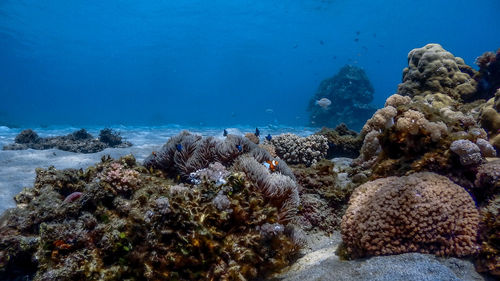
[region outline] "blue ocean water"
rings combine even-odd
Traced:
[[[374,106],[380,107],[387,96],[395,92],[410,50],[434,41],[472,65],[476,57],[500,46],[500,2],[496,0],[465,1],[427,0],[420,1],[398,0],[299,0],[291,1],[263,0],[202,0],[96,1],[55,0],[49,1],[1,0],[0,8],[0,125],[33,126],[64,125],[78,126],[143,125],[228,126],[241,123],[251,126],[271,124],[308,125],[306,106],[322,79],[333,76],[345,63],[363,67],[375,88]]]

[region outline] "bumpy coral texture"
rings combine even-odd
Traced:
[[[479,254],[476,258],[476,267],[479,272],[486,272],[498,278],[500,277],[500,203],[500,194],[498,194],[493,198],[491,199],[485,207],[481,209],[481,230],[480,237],[482,241],[481,249]],[[497,186],[500,185],[498,182]]]
[[[275,136],[271,141],[275,148],[278,156],[289,164],[305,164],[309,166],[326,157],[328,148],[328,141],[326,137],[318,135],[311,135],[307,137],[300,137],[290,133]]]
[[[477,252],[476,238],[479,221],[479,215],[472,198],[463,188],[453,183],[445,177],[433,173],[425,172],[403,177],[390,177],[368,182],[358,187],[354,192],[349,202],[349,206],[343,218],[341,226],[343,242],[346,244],[347,250],[353,257],[396,254],[411,252],[430,253],[442,256],[466,256]]]
[[[463,59],[454,56],[450,53],[442,48],[439,44],[429,44],[421,48],[414,49],[408,53],[408,67],[403,70],[403,83],[399,85],[398,90],[399,94],[412,97],[437,92],[447,95],[455,99],[469,99],[476,93],[476,81],[471,77],[474,73],[471,67],[465,64]]]
[[[293,241],[289,229],[279,222],[279,209],[271,203],[272,199],[266,197],[255,183],[247,181],[241,172],[230,174],[227,184],[219,186],[205,180],[202,184],[185,186],[175,185],[158,170],[147,169],[137,164],[132,156],[128,156],[115,161],[103,156],[102,162],[85,170],[38,170],[35,186],[24,190],[16,199],[19,207],[10,210],[0,217],[0,280],[7,280],[163,280],[242,280],[255,279],[269,272],[287,265],[296,252],[298,246]],[[107,187],[109,183],[98,179],[112,172],[110,182],[115,182],[115,171],[126,168],[137,172],[137,186],[128,194],[117,192]],[[274,173],[279,180],[264,180],[270,196],[279,196],[286,190],[278,188],[294,181],[280,173]],[[69,202],[63,201],[66,196],[79,191],[82,196]]]
[[[482,162],[482,158],[480,149],[477,145],[472,142],[468,140],[456,140],[450,145],[450,150],[457,154],[460,158],[460,163],[465,166],[470,165],[477,165]]]
[[[496,92],[495,97],[490,99],[482,109],[480,115],[480,122],[482,127],[488,132],[489,136],[489,140],[492,145],[500,152],[500,88]]]

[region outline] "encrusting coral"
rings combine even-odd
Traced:
[[[337,174],[334,170],[334,162],[324,159],[307,168],[304,164],[292,165],[291,167],[299,184],[302,188],[300,192],[301,204],[298,214],[297,223],[305,230],[319,230],[331,233],[340,228],[340,221],[345,209],[348,200],[353,190],[353,185],[348,185],[344,187],[340,186],[337,181]]]
[[[272,159],[266,151],[242,137],[230,136],[223,140],[201,137],[184,132],[171,138],[164,147],[145,161],[147,168],[137,164],[131,155],[114,161],[104,156],[102,162],[85,170],[38,169],[34,187],[23,190],[16,198],[18,207],[7,211],[0,219],[0,279],[29,278],[35,280],[216,280],[239,280],[254,279],[288,265],[299,249],[296,231],[289,223],[297,212],[300,200],[294,175],[282,160],[272,172],[260,162]],[[183,184],[174,184],[176,180],[184,180]]]
[[[290,133],[286,133],[273,137],[271,142],[275,147],[276,154],[288,164],[304,164],[309,166],[326,157],[328,148],[328,142],[327,138],[321,135],[312,135],[305,137],[301,137]]]
[[[432,253],[441,256],[455,256],[460,257],[477,253],[479,248],[476,239],[479,221],[479,213],[472,198],[463,188],[455,184],[445,177],[433,173],[425,172],[402,177],[390,177],[368,182],[358,187],[350,198],[348,207],[341,224],[342,237],[347,251],[351,257],[397,254],[408,252]]]

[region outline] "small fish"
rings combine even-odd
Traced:
[[[316,101],[315,104],[319,106],[324,109],[329,108],[327,107],[331,105],[331,101],[327,98],[321,98],[321,99]]]
[[[223,135],[225,138],[228,134],[227,130],[225,128],[223,131]]]
[[[240,153],[242,150],[242,146],[238,144],[237,143],[236,147]]]
[[[255,136],[259,137],[260,135],[260,131],[257,127],[254,134],[255,134]]]
[[[359,42],[359,38],[355,38],[354,40],[355,42]]]
[[[176,150],[179,152],[181,152],[183,147],[182,146],[181,144],[176,144]]]
[[[356,35],[360,35],[360,31],[356,31]]]
[[[70,194],[64,199],[65,204],[66,203],[68,203],[73,202],[80,198],[83,194],[82,192],[74,192]]]
[[[278,166],[278,161],[274,160],[268,160],[266,161],[262,164],[272,172],[274,172],[276,168],[277,164]]]
[[[266,140],[271,141],[272,137],[269,133],[266,137]]]
[[[320,45],[324,45],[324,41],[322,40],[320,40]]]

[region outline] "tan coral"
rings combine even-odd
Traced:
[[[430,93],[441,93],[449,96],[455,99],[469,99],[476,93],[476,82],[471,76],[474,72],[472,68],[466,65],[462,59],[454,56],[443,48],[438,44],[427,44],[425,47],[413,49],[408,55],[408,67],[403,70],[403,82],[398,87],[398,93],[412,97],[422,95],[424,96]]]
[[[407,96],[403,96],[398,94],[395,94],[386,99],[385,106],[385,107],[390,106],[396,108],[401,105],[409,104],[411,102],[411,98]]]
[[[416,135],[423,131],[425,133],[431,136],[432,141],[438,141],[441,137],[441,136],[447,132],[447,127],[442,121],[436,122],[431,122],[425,118],[424,114],[418,111],[413,110],[409,110],[404,113],[402,117],[398,118],[396,125],[396,130],[403,132],[407,132],[412,135]]]
[[[286,133],[272,138],[271,142],[275,147],[276,152],[279,157],[289,164],[304,164],[308,166],[316,163],[320,160],[326,157],[328,146],[328,141],[326,137],[319,135],[312,135],[305,137],[301,137],[294,134]]]
[[[500,150],[500,88],[496,92],[495,97],[488,100],[486,104],[481,111],[480,115],[480,119],[481,125],[488,133],[490,138],[489,140],[492,145],[498,150]]]
[[[361,135],[365,135],[371,131],[376,130],[383,130],[390,127],[394,124],[394,118],[397,114],[397,109],[389,105],[380,109],[375,112],[371,119],[368,120],[362,129]],[[390,101],[397,102],[393,100]]]
[[[476,241],[479,219],[479,214],[471,197],[463,188],[455,184],[445,177],[429,172],[424,172],[402,177],[390,177],[380,179],[363,184],[356,189],[350,199],[348,208],[342,220],[341,228],[343,240],[349,253],[354,257],[395,254],[410,252],[430,253],[442,256],[466,256],[477,252],[478,248]]]

